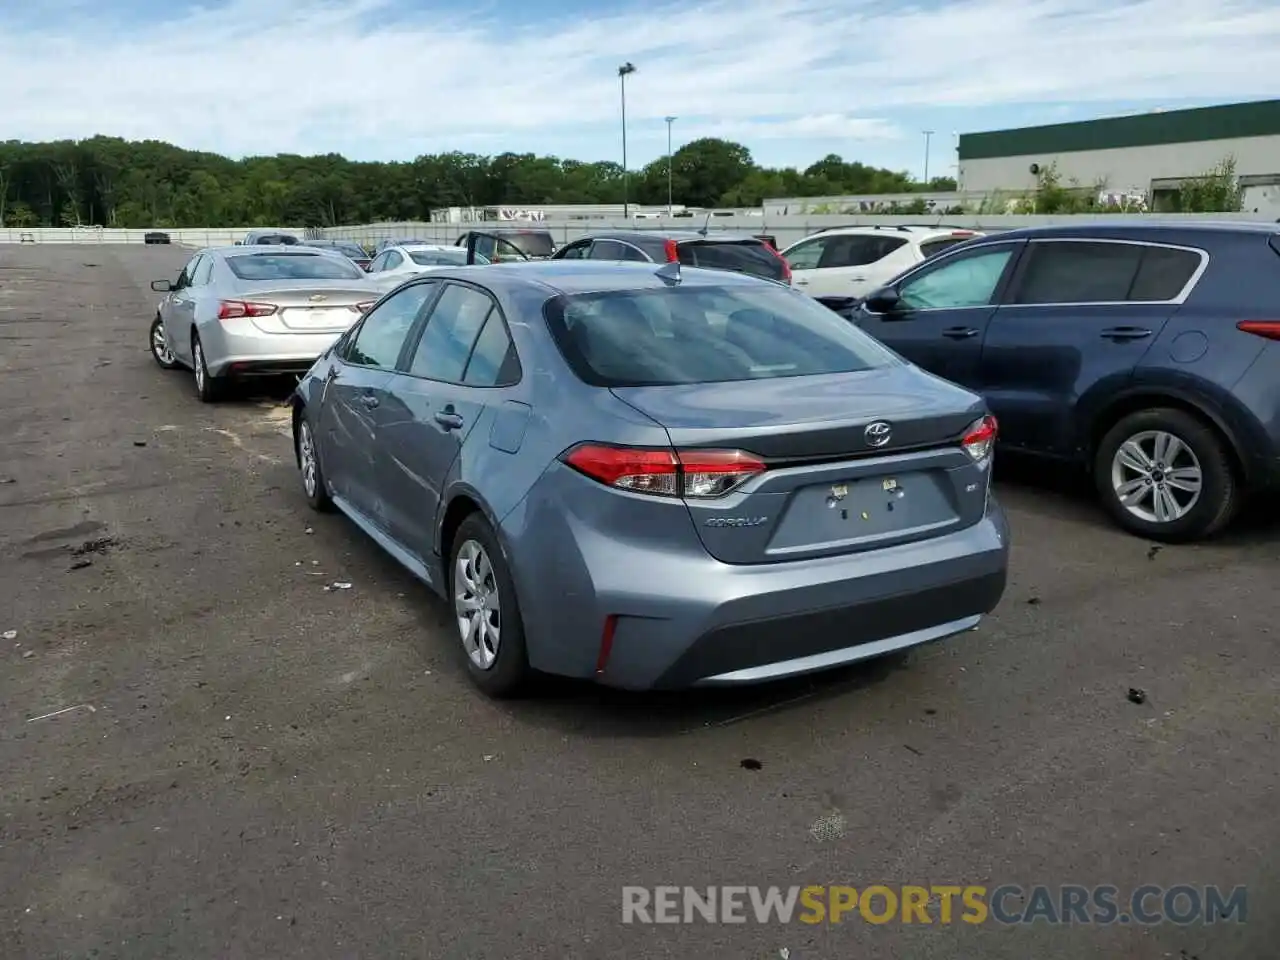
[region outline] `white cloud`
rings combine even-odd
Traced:
[[[845,141],[893,138],[897,114],[904,110],[1028,103],[1164,99],[1225,100],[1277,94],[1276,52],[1280,49],[1280,5],[1273,0],[1137,0],[963,0],[905,7],[880,0],[714,0],[704,3],[641,3],[628,11],[520,27],[491,15],[469,13],[451,0],[413,11],[404,0],[209,0],[216,5],[132,22],[110,16],[110,2],[78,8],[75,16],[48,15],[9,22],[0,11],[0,90],[4,90],[6,136],[32,139],[80,137],[99,132],[134,138],[151,137],[230,154],[336,151],[359,157],[401,158],[448,149],[547,149],[548,142],[600,143],[599,155],[613,154],[619,105],[617,65],[629,59],[639,68],[628,80],[628,115],[643,142],[665,135],[662,116],[678,114],[680,137],[732,135],[746,142],[782,138]]]

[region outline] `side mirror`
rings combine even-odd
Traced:
[[[894,313],[901,307],[901,299],[899,293],[891,287],[885,287],[876,290],[867,296],[863,302],[864,307],[869,311],[875,313]]]
[[[173,288],[173,284],[168,280],[153,280],[150,285],[152,290],[158,292],[170,292]]]

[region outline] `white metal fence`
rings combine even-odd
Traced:
[[[620,218],[590,221],[546,220],[535,227],[549,230],[558,245],[590,232],[621,229],[648,230],[696,230],[705,227],[711,232],[728,232],[772,235],[782,247],[818,230],[841,225],[938,225],[995,232],[1025,226],[1077,222],[1087,219],[1087,215],[1061,216],[1029,216],[961,214],[945,216],[877,216],[871,215],[745,216],[628,220]],[[322,234],[330,238],[350,239],[370,246],[385,238],[414,239],[453,244],[465,230],[519,226],[508,220],[469,224],[414,222],[382,223],[325,228]],[[0,228],[0,243],[142,243],[147,229],[74,228]],[[229,245],[246,235],[247,228],[203,228],[163,229],[175,244],[195,247]],[[1190,214],[1182,215],[1103,215],[1095,218],[1110,224],[1121,220],[1201,222],[1222,220],[1272,222],[1272,217],[1257,214]],[[306,231],[299,227],[281,227],[302,237]]]

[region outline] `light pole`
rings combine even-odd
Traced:
[[[931,137],[935,131],[931,130],[926,130],[922,131],[925,138],[925,155],[924,159],[923,184],[927,187],[929,181],[928,176],[930,152],[930,145]]]
[[[623,187],[624,197],[624,219],[629,219],[629,199],[628,194],[629,180],[627,160],[626,95],[626,77],[636,71],[636,67],[630,62],[626,62],[617,69],[620,82],[621,100],[622,144]]]
[[[672,151],[672,124],[678,118],[674,116],[668,116],[664,118],[667,126],[667,134],[668,146],[667,153],[668,169],[667,173],[668,187],[668,219],[673,215],[672,163],[673,154]]]

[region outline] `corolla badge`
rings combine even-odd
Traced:
[[[757,516],[753,517],[715,517],[705,520],[705,526],[719,528],[730,527],[737,528],[758,526],[767,522],[768,516]]]
[[[882,447],[888,443],[892,434],[892,429],[889,423],[882,421],[875,421],[865,426],[864,437],[868,445],[872,447]]]

